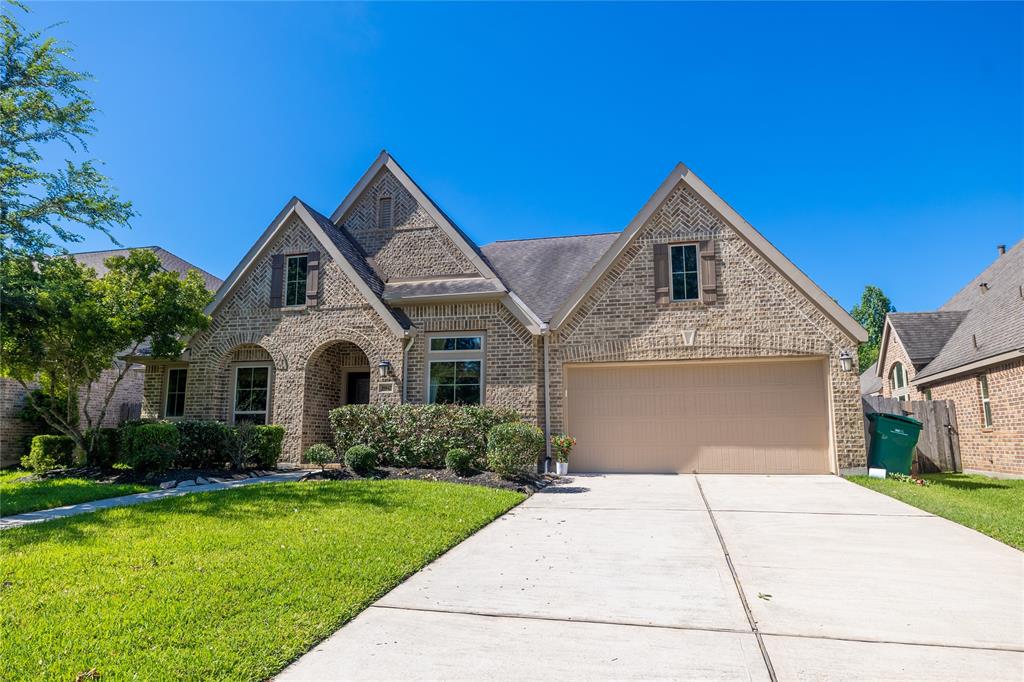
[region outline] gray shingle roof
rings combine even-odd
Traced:
[[[621,233],[616,232],[597,234],[494,242],[483,246],[481,250],[496,273],[544,322],[548,323]]]
[[[860,374],[860,389],[861,395],[868,395],[882,391],[883,386],[883,381],[881,377],[876,376],[877,368],[877,361]]]
[[[397,282],[389,282],[385,285],[384,296],[385,300],[419,297],[425,297],[476,294],[499,294],[505,292],[504,288],[498,280],[474,277],[470,278],[458,278]]]
[[[998,257],[995,261],[940,308],[940,312],[963,311],[966,315],[935,357],[915,378],[919,379],[1010,351],[1024,349],[1024,268],[1024,241],[1020,241],[1005,254]],[[976,336],[977,347],[973,344]]]
[[[937,312],[911,313],[889,313],[888,318],[916,368],[925,365],[935,358],[963,320],[968,314],[964,311],[941,311]]]
[[[152,251],[160,261],[163,268],[169,272],[177,272],[183,275],[192,269],[200,274],[204,280],[207,290],[216,291],[222,283],[221,279],[190,263],[161,247],[155,246],[147,246],[77,253],[70,254],[80,263],[95,270],[98,276],[104,276],[108,271],[104,261],[115,256],[126,256],[133,250],[144,249]]]

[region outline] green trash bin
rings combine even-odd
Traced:
[[[899,415],[880,413],[868,414],[868,418],[872,423],[872,438],[868,458],[869,467],[884,469],[888,472],[910,475],[914,451],[923,423],[910,417]]]

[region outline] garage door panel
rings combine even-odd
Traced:
[[[579,471],[771,473],[828,473],[828,426],[824,360],[723,362],[635,365],[567,366],[567,426],[578,442],[573,455],[573,468]]]

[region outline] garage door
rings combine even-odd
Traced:
[[[567,365],[567,429],[577,440],[570,466],[575,472],[828,473],[828,419],[824,360],[800,360],[584,365]]]

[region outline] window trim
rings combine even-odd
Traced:
[[[244,411],[239,414],[266,414],[264,424],[271,424],[270,419],[273,407],[274,366],[268,362],[243,362],[231,364],[231,377],[229,397],[229,423],[233,425],[236,423],[236,405],[237,397],[236,393],[238,373],[239,369],[252,368],[264,368],[268,369],[267,384],[267,402],[265,412]]]
[[[427,404],[433,404],[430,400],[430,381],[432,365],[439,362],[480,361],[480,400],[477,404],[481,406],[485,405],[486,395],[487,366],[486,357],[487,344],[485,332],[471,331],[462,333],[454,333],[448,332],[427,335],[426,346],[424,395],[423,402]],[[450,338],[480,338],[480,348],[471,350],[431,350],[431,342],[435,339],[447,339]]]
[[[170,393],[170,374],[174,371],[186,371],[186,389],[182,396],[187,396],[188,370],[188,365],[168,366],[164,379],[164,388],[163,393],[162,408],[161,412],[165,420],[172,421],[184,419],[184,402],[182,408],[182,414],[173,416],[168,414],[168,400]]]
[[[692,241],[668,243],[668,269],[669,301],[672,303],[684,303],[701,302],[702,298],[701,251],[699,242]],[[684,248],[691,245],[694,248],[696,265],[695,272],[697,279],[696,295],[691,298],[676,298],[675,294],[674,279],[675,272],[673,268],[673,260],[672,256],[674,248]],[[684,270],[680,271],[685,275],[688,271]]]
[[[303,295],[300,302],[292,304],[288,304],[289,282],[288,276],[289,272],[289,264],[292,259],[305,259],[306,263],[306,270],[304,280],[304,290],[308,283],[309,272],[308,269],[308,253],[284,254],[284,261],[282,283],[283,290],[281,300],[281,308],[294,309],[304,307],[306,304],[308,292],[304,291]]]
[[[910,385],[909,376],[902,362],[896,360],[890,368],[889,375],[889,384],[892,397],[902,402],[906,402],[910,401]],[[903,384],[900,388],[896,386],[895,375],[898,368],[902,376]]]
[[[992,414],[990,392],[986,373],[978,375],[979,394],[982,410],[982,428],[989,429],[993,427],[994,420]]]

